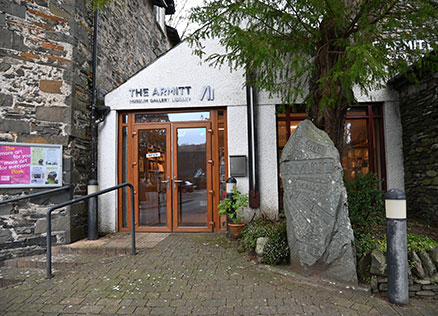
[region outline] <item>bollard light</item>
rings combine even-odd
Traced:
[[[88,240],[97,240],[98,238],[98,221],[97,216],[98,218],[97,209],[97,197],[91,197],[93,198],[89,198],[88,202],[87,217],[87,221],[88,231],[87,229],[88,236]],[[98,187],[98,182],[95,180],[89,180],[87,187],[87,194],[90,194],[95,193],[99,190]]]
[[[233,177],[231,177],[226,180],[226,193],[228,198],[231,198],[230,194],[232,195],[234,187],[238,186],[237,185],[237,180]]]
[[[387,267],[388,291],[389,301],[394,304],[401,305],[408,305],[409,301],[409,296],[407,243],[406,207],[406,195],[402,190],[396,189],[390,189],[385,195],[385,206],[387,222]]]

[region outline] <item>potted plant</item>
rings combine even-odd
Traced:
[[[226,197],[219,203],[218,207],[219,211],[219,215],[226,215],[228,220],[228,225],[231,237],[235,239],[239,238],[242,230],[245,224],[243,220],[242,212],[244,208],[248,206],[248,194],[242,194],[234,186],[232,196],[231,198]]]

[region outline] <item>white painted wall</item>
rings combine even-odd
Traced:
[[[98,179],[99,189],[104,189],[118,184],[117,181],[117,160],[118,146],[117,113],[113,109],[106,118],[104,122],[99,125],[98,134]],[[117,191],[112,191],[98,197],[98,228],[100,232],[108,233],[117,231],[118,224],[117,207]]]
[[[259,212],[267,216],[272,219],[277,219],[279,214],[278,191],[278,178],[277,155],[277,143],[276,120],[276,107],[274,103],[270,105],[258,106],[257,111],[258,119],[257,123],[258,129],[258,163],[260,200],[260,207]]]

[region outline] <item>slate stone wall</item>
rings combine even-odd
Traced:
[[[438,247],[428,252],[424,251],[417,252],[413,251],[408,254],[409,258],[408,285],[409,296],[431,297],[438,298],[438,275],[437,271],[438,267]],[[375,293],[388,291],[387,266],[386,254],[385,254],[379,249],[375,249],[370,253],[363,257],[358,265],[364,268],[369,268],[368,272],[362,273],[365,275],[369,272],[371,276],[371,290]]]
[[[33,254],[44,250],[45,214],[49,205],[67,200],[72,197],[85,194],[89,175],[90,157],[90,110],[91,97],[93,12],[87,5],[85,0],[0,0],[0,78],[0,141],[5,142],[61,144],[63,148],[63,183],[73,185],[73,190],[36,199],[0,206],[0,261],[15,256]],[[99,22],[99,39],[97,84],[108,92],[115,88],[170,48],[167,38],[155,21],[153,6],[149,0],[131,0],[119,7],[111,7],[102,12]],[[78,204],[62,210],[54,216],[52,227],[56,241],[60,243],[70,242],[86,236],[86,204]],[[0,201],[20,195],[38,191],[38,189],[0,189]]]
[[[400,106],[403,131],[403,145],[405,180],[405,188],[407,195],[407,204],[409,215],[420,215],[435,221],[437,221],[438,215],[438,102],[438,74],[426,75],[418,85],[405,83],[403,86],[399,87],[401,101]]]

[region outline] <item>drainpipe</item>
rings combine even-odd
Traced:
[[[96,106],[96,90],[97,46],[98,24],[98,15],[99,11],[97,7],[94,13],[93,51],[92,72],[92,92],[91,115],[91,170],[90,177],[87,188],[87,193],[90,194],[98,191],[97,172],[97,158],[96,154],[97,140]],[[97,219],[97,198],[95,197],[88,200],[88,218],[87,222],[88,226],[88,240],[95,240],[98,238]]]
[[[258,180],[257,157],[257,132],[256,128],[257,116],[256,106],[257,102],[257,90],[253,82],[254,78],[254,74],[250,70],[247,74],[247,83],[246,87],[247,101],[247,109],[248,131],[248,149],[249,177],[249,206],[252,208],[260,208],[260,194],[258,188]]]

